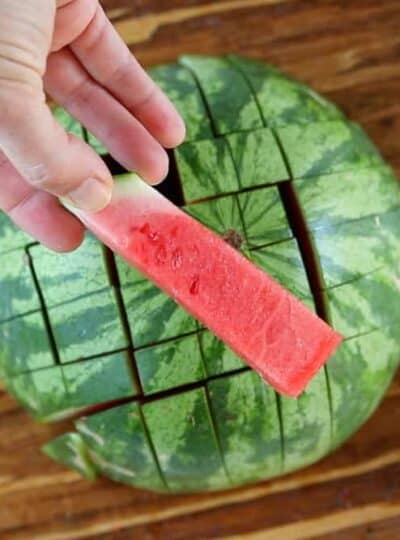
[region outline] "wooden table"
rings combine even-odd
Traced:
[[[0,393],[0,540],[57,540],[87,538],[101,540],[200,539],[213,538],[279,540],[295,540],[315,538],[327,540],[386,540],[400,538],[400,377],[398,377],[378,412],[362,430],[338,452],[317,465],[299,473],[270,482],[224,493],[196,496],[162,496],[131,489],[102,480],[93,485],[42,456],[39,450],[40,444],[66,426],[41,426],[35,423],[4,393]],[[104,0],[104,5],[119,31],[146,66],[172,60],[181,53],[217,53],[234,52],[266,59],[308,83],[334,100],[355,120],[362,123],[400,174],[400,4],[399,0],[218,0]]]

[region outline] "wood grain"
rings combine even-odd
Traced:
[[[74,540],[79,538],[101,540],[160,539],[172,540],[216,538],[254,540],[264,539],[295,540],[314,538],[321,540],[392,540],[400,538],[400,377],[396,377],[380,409],[361,431],[342,448],[320,463],[302,472],[270,482],[228,492],[196,496],[163,496],[120,486],[103,479],[93,485],[47,459],[39,450],[40,444],[69,425],[44,426],[34,423],[5,393],[0,391],[0,540]],[[267,60],[313,86],[335,101],[355,120],[361,123],[400,174],[400,32],[400,3],[396,0],[312,0],[189,0],[104,0],[103,4],[118,30],[146,66],[172,60],[179,54],[193,52],[208,54],[239,53]]]

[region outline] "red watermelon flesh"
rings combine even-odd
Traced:
[[[291,294],[218,236],[181,210],[135,175],[117,177],[112,201],[108,207],[97,213],[89,214],[70,208],[99,239],[139,270],[227,344],[268,382],[280,392],[290,396],[297,396],[326,361],[339,344],[342,338]]]

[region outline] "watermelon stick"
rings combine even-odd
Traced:
[[[100,212],[90,214],[66,205],[102,242],[140,271],[228,345],[269,383],[280,392],[289,396],[298,396],[340,343],[342,338],[291,294],[222,239],[180,209],[134,174],[116,177],[112,202]]]

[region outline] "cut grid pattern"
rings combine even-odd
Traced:
[[[286,168],[286,174],[281,173],[271,181],[263,179],[258,186],[246,186],[241,179],[243,174],[235,156],[235,150],[230,141],[236,136],[244,146],[247,139],[247,132],[252,138],[254,131],[239,130],[234,133],[229,132],[229,129],[221,129],[221,121],[217,131],[214,116],[219,108],[210,107],[208,101],[209,97],[203,90],[201,82],[196,76],[197,86],[205,108],[209,116],[208,121],[214,128],[214,139],[205,139],[203,134],[199,141],[212,147],[214,143],[220,146],[224,143],[226,149],[225,158],[233,166],[234,176],[231,180],[238,187],[226,193],[210,193],[200,201],[195,198],[186,202],[189,212],[211,201],[222,200],[225,196],[237,197],[239,193],[260,192],[279,188],[279,195],[288,217],[291,230],[290,238],[296,237],[319,313],[326,318],[327,314],[322,293],[321,280],[322,269],[318,267],[318,260],[297,196],[296,184],[297,180],[293,172],[289,153],[291,148],[287,144],[283,145],[281,139],[281,130],[285,129],[284,125],[294,123],[286,109],[279,117],[279,121],[267,122],[263,112],[263,104],[259,97],[260,89],[249,83],[249,77],[244,73],[250,91],[257,106],[262,122],[257,127],[260,131],[267,130],[268,137],[272,136],[278,147],[280,157]],[[123,299],[124,286],[120,281],[113,256],[109,253],[107,257],[108,272],[112,286],[116,287],[119,298],[119,307],[123,314],[125,330],[130,337],[128,347],[137,384],[141,391],[135,399],[142,405],[201,388],[207,388],[212,381],[222,379],[228,380],[235,374],[248,371],[246,367],[235,368],[230,371],[209,375],[200,381],[191,382],[144,397],[140,384],[140,379],[134,357],[135,352],[154,345],[173,341],[176,337],[152,341],[143,346],[137,346],[132,339],[131,331]],[[173,170],[168,181],[172,187],[169,191],[186,194],[179,175],[179,159],[177,169]],[[281,399],[277,396],[280,421],[282,454],[286,454],[285,440],[288,436],[285,430],[283,409]],[[315,113],[316,109],[310,106],[310,117],[305,124],[321,123],[321,114]],[[327,115],[323,118],[324,122],[332,122],[337,115],[334,109],[328,107]],[[328,372],[325,372],[331,414],[332,412],[331,397]],[[267,246],[287,240],[279,238],[263,244]],[[243,73],[242,67],[233,61],[236,73]],[[199,337],[204,334],[204,329],[197,329],[192,333]],[[200,169],[208,155],[199,158],[198,168]],[[251,246],[250,255],[262,246]],[[241,209],[241,218],[244,229],[245,219],[243,209]],[[190,142],[194,149],[197,145],[196,138]],[[153,453],[157,461],[157,448],[153,446]],[[146,434],[151,440],[151,432]],[[202,354],[203,363],[205,364],[204,354]],[[322,175],[327,171],[322,168]],[[214,429],[218,429],[214,421]],[[297,205],[301,212],[295,209]]]

